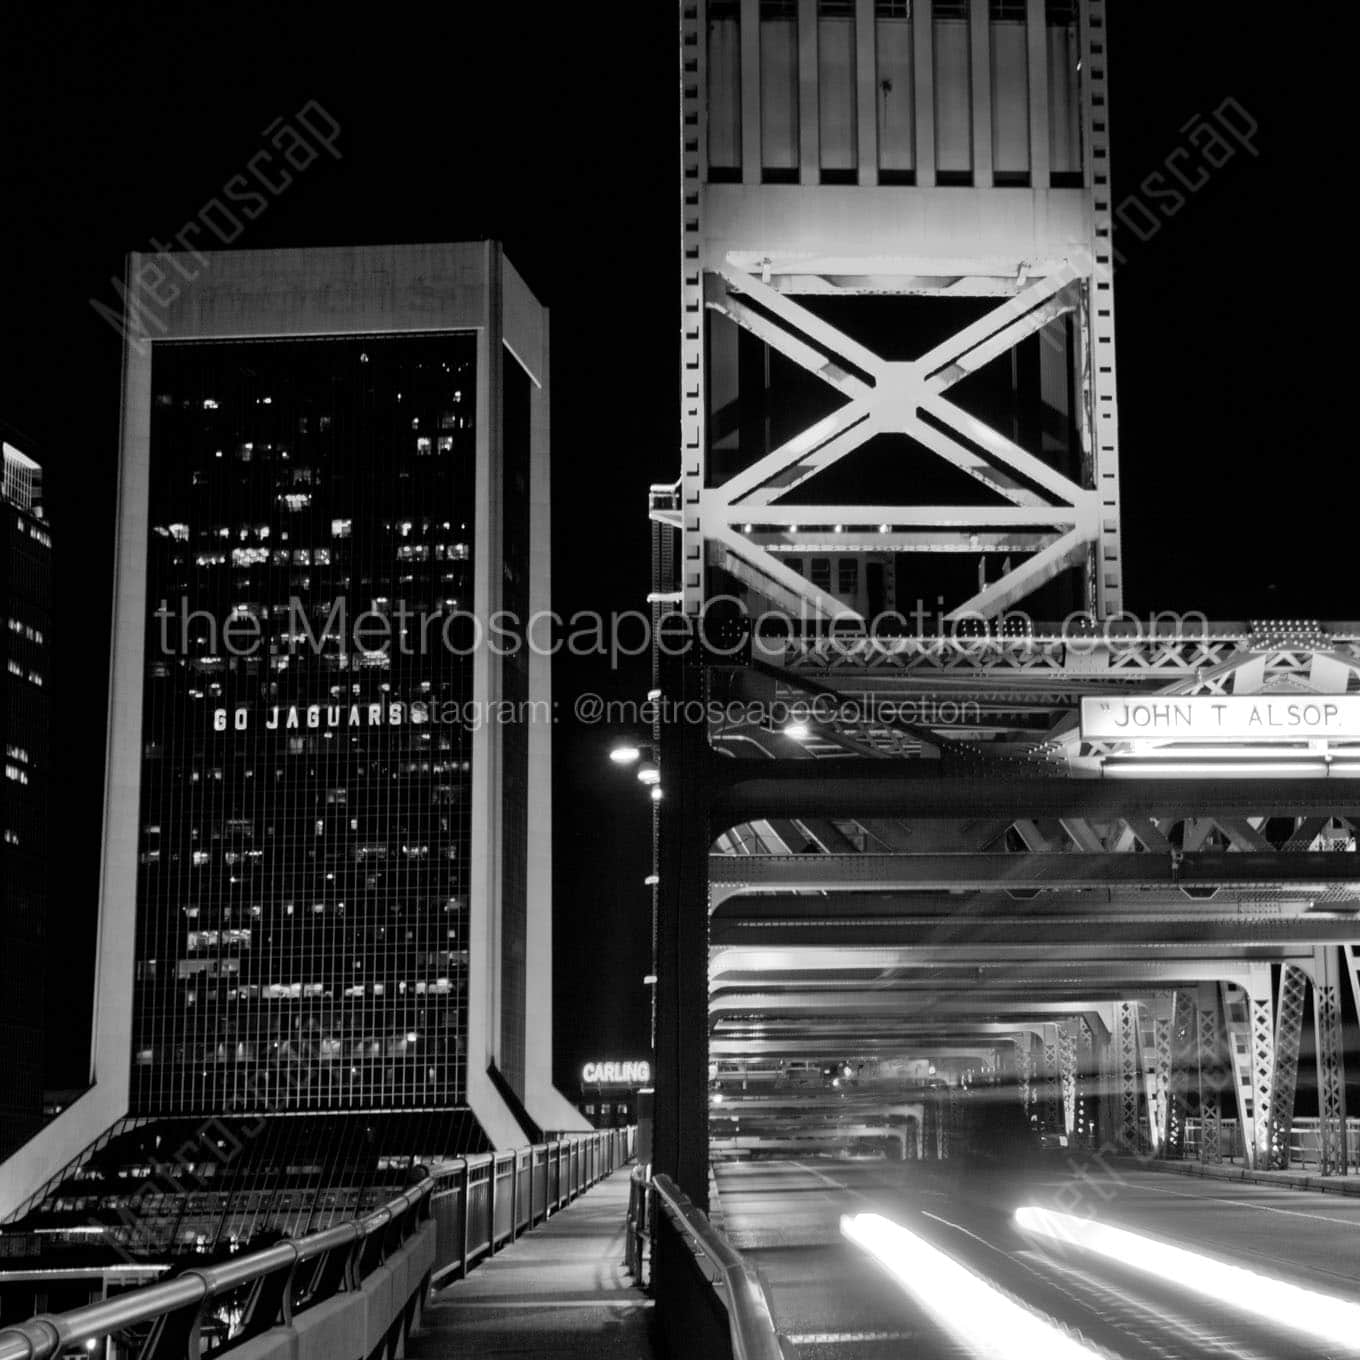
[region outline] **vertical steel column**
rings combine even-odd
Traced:
[[[1058,1069],[1058,1025],[1046,1024],[1043,1028],[1043,1036],[1040,1054],[1043,1070],[1039,1085],[1040,1101],[1040,1115],[1047,1130],[1051,1133],[1059,1133],[1062,1129],[1062,1075]]]
[[[1157,1098],[1155,1116],[1152,1120],[1152,1145],[1157,1155],[1165,1155],[1170,1118],[1172,1057],[1172,1034],[1174,1019],[1174,996],[1169,996],[1163,1005],[1162,997],[1158,997],[1158,1012],[1154,1020],[1155,1082]]]
[[[1043,1028],[1042,1053],[1042,1116],[1047,1130],[1052,1133],[1061,1132],[1063,1125],[1062,1089],[1058,1055],[1060,1025],[1047,1022]]]
[[[928,1088],[924,1094],[922,1106],[921,1155],[923,1160],[933,1161],[938,1160],[940,1155],[939,1144],[939,1124],[938,1088]]]
[[[1099,1057],[1100,1043],[1088,1018],[1083,1017],[1080,1026],[1080,1039],[1077,1082],[1077,1135],[1081,1146],[1090,1147],[1094,1145],[1096,1134],[1094,1115],[1098,1106],[1099,1084]]]
[[[1078,1032],[1083,1024],[1079,1017],[1065,1022],[1058,1029],[1058,1058],[1062,1084],[1064,1127],[1070,1141],[1076,1131],[1078,1116],[1078,1075],[1077,1060]]]
[[[1229,1077],[1223,1040],[1218,984],[1206,983],[1197,988],[1197,1022],[1200,1076],[1200,1114],[1201,1122],[1199,1158],[1202,1163],[1220,1164],[1223,1159],[1221,1116],[1222,1093]]]
[[[1322,946],[1314,950],[1314,1013],[1316,1041],[1319,1112],[1320,1175],[1345,1175],[1347,1168],[1345,1081],[1341,1007],[1341,952],[1336,946]]]
[[[1171,994],[1159,992],[1151,1002],[1140,1004],[1139,1034],[1144,1106],[1146,1117],[1146,1145],[1155,1155],[1160,1153],[1164,1141],[1165,1117],[1169,1077]]]
[[[1249,1082],[1252,1104],[1252,1135],[1247,1145],[1249,1166],[1267,1168],[1271,1162],[1272,1134],[1272,1084],[1275,1061],[1275,1020],[1273,999],[1270,994],[1270,978],[1267,970],[1262,985],[1252,987],[1246,992],[1245,1001],[1248,1010]]]
[[[1117,404],[1113,310],[1113,222],[1109,156],[1106,0],[1087,0],[1078,8],[1081,16],[1083,141],[1086,179],[1092,194],[1090,261],[1082,319],[1083,339],[1083,395],[1089,422],[1086,452],[1091,461],[1092,484],[1100,496],[1101,532],[1094,552],[1092,589],[1095,611],[1101,619],[1119,614],[1123,607]]]
[[[707,734],[705,726],[675,718],[663,725],[659,763],[664,793],[659,826],[659,852],[657,1026],[654,1163],[657,1170],[671,1176],[692,1201],[706,1209],[708,1198],[708,953],[708,857],[710,846],[710,789],[707,777]],[[706,693],[702,660],[691,654],[669,658],[662,667],[663,689],[677,713]]]
[[[1194,993],[1181,989],[1173,994],[1172,1015],[1170,1030],[1171,1062],[1167,1109],[1167,1124],[1163,1155],[1172,1159],[1183,1158],[1185,1150],[1185,1124],[1192,1092],[1197,1094],[1199,1085],[1197,1023]]]
[[[1302,1027],[1309,983],[1308,974],[1301,968],[1287,962],[1282,966],[1279,987],[1269,1100],[1269,1167],[1287,1170],[1291,1157],[1290,1152]]]
[[[876,186],[878,178],[877,80],[867,81],[860,76],[856,81],[856,98],[858,183],[862,186]],[[858,73],[875,70],[877,54],[875,0],[855,0],[856,66]]]
[[[1028,1122],[1033,1095],[1032,1091],[1033,1069],[1031,1044],[1033,1038],[1028,1030],[1017,1032],[1014,1037],[1015,1066],[1020,1097],[1026,1120]]]
[[[1112,1040],[1117,1068],[1117,1117],[1115,1123],[1115,1144],[1121,1151],[1136,1154],[1144,1150],[1140,1116],[1139,1084],[1141,1073],[1139,1057],[1140,1004],[1136,1001],[1116,1001],[1113,1008],[1114,1029]]]

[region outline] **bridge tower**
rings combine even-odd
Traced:
[[[1360,990],[1354,951],[1360,895],[1360,627],[1292,621],[1130,623],[1122,596],[1105,3],[1101,0],[681,0],[681,441],[679,479],[651,492],[660,763],[656,1163],[703,1202],[707,1151],[777,1143],[843,1103],[856,1138],[887,1108],[921,1120],[966,1083],[1005,1081],[1054,1136],[1143,1155],[1280,1161],[1288,1154],[1302,1026],[1318,1035],[1319,1162],[1347,1168],[1342,995]],[[1336,720],[1262,733],[1252,715],[1309,696]],[[1167,716],[1167,729],[1128,734],[1110,727],[1133,710]],[[794,1090],[791,1069],[855,1088]]]
[[[682,439],[680,481],[655,507],[680,533],[683,607],[694,614],[720,593],[814,617],[865,617],[922,595],[930,615],[998,614],[1064,577],[1067,600],[1104,618],[1122,608],[1104,0],[692,0],[682,5]],[[866,505],[860,492],[871,477],[879,498]]]

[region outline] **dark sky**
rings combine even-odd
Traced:
[[[84,1069],[96,900],[119,402],[119,339],[88,301],[110,302],[123,253],[174,234],[262,146],[265,126],[315,99],[339,121],[341,160],[313,165],[240,238],[238,248],[498,237],[552,313],[556,609],[639,608],[649,584],[645,488],[677,470],[677,7],[669,0],[598,6],[447,4],[425,8],[316,5],[77,6],[21,0],[9,7],[3,55],[4,268],[0,420],[21,431],[47,468],[48,505],[57,540],[57,877],[52,908],[54,1084],[77,1083]],[[1241,146],[1177,212],[1150,229],[1143,209],[1128,207],[1116,241],[1126,260],[1116,279],[1127,595],[1132,609],[1199,609],[1210,617],[1355,617],[1352,568],[1341,555],[1353,515],[1352,430],[1325,317],[1345,305],[1329,274],[1346,243],[1347,168],[1328,130],[1328,78],[1316,25],[1262,25],[1241,5],[1146,6],[1124,2],[1110,32],[1112,175],[1119,202],[1191,138],[1183,125],[1232,99],[1258,125],[1255,156]],[[648,814],[632,782],[610,777],[601,733],[565,725],[557,732],[558,1079],[591,1054],[646,1051]],[[563,660],[554,677],[564,708],[583,690],[639,697],[647,675]]]

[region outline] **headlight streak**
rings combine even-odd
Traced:
[[[1032,1312],[916,1234],[876,1213],[845,1214],[839,1222],[842,1235],[874,1256],[917,1303],[956,1338],[991,1360],[1098,1360],[1105,1354],[1080,1342],[1056,1325]]]
[[[1282,1328],[1297,1331],[1341,1349],[1344,1354],[1360,1355],[1360,1304],[1315,1291],[1140,1234],[1034,1206],[1017,1208],[1014,1221],[1021,1230],[1089,1251]]]

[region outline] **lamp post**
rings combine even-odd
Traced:
[[[644,885],[650,890],[651,948],[650,968],[643,981],[649,989],[650,1027],[650,1048],[653,1064],[656,1059],[658,956],[658,890],[660,879],[657,869],[657,838],[656,834],[658,806],[663,796],[660,766],[656,758],[658,754],[656,742],[628,736],[618,739],[609,751],[609,759],[617,766],[635,769],[636,778],[648,791],[653,805],[652,822],[652,870],[644,880]],[[649,693],[649,701],[655,696]]]

